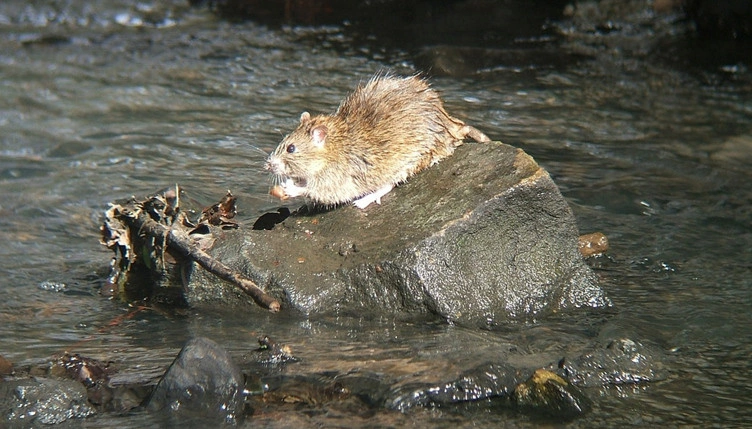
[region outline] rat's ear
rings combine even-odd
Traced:
[[[328,131],[326,125],[319,125],[311,129],[310,134],[314,145],[319,148],[323,147],[325,143],[326,138]]]
[[[301,114],[300,119],[301,124],[304,124],[308,122],[311,118],[310,113],[306,111]]]

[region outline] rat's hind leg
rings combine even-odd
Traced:
[[[353,202],[354,205],[361,209],[365,209],[369,205],[374,202],[381,205],[381,197],[385,195],[393,189],[394,185],[388,185],[370,194],[368,194],[358,199]]]

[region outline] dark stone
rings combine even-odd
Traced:
[[[96,413],[88,403],[86,390],[80,383],[70,380],[61,380],[36,378],[0,382],[0,409],[3,413],[2,418],[11,426],[20,425],[24,427],[33,427],[41,425],[58,424],[70,419],[87,417]],[[4,427],[1,421],[0,426]]]
[[[512,396],[514,404],[522,411],[536,416],[560,419],[570,419],[581,415],[591,409],[591,402],[579,389],[560,376],[548,370],[539,369],[527,380],[516,387]]]
[[[244,381],[241,371],[233,362],[227,352],[212,340],[199,337],[188,341],[155,389],[149,401],[147,408],[153,411],[165,409],[180,415],[197,416],[232,423],[242,414]]]
[[[329,312],[376,316],[400,312],[435,314],[451,322],[487,325],[579,307],[600,307],[610,305],[591,270],[586,266],[578,250],[578,233],[574,216],[550,176],[522,151],[500,143],[466,144],[458,148],[455,154],[407,181],[383,198],[382,204],[361,210],[349,205],[324,212],[297,211],[270,231],[251,231],[249,226],[236,231],[223,231],[210,253],[217,259],[245,273],[283,303],[283,307],[296,309],[308,314]],[[198,268],[187,274],[186,296],[190,304],[213,303],[251,303],[240,291]]]
[[[752,38],[752,3],[748,0],[686,0],[685,7],[688,17],[694,21],[697,32],[702,38],[717,39],[727,39],[736,40]]]

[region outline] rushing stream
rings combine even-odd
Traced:
[[[742,426],[752,420],[752,194],[752,78],[744,63],[686,66],[680,58],[694,48],[679,44],[655,49],[642,33],[593,34],[573,24],[568,48],[585,55],[560,67],[497,67],[464,77],[432,77],[432,85],[442,93],[449,111],[482,129],[490,137],[524,149],[549,171],[576,214],[582,232],[603,231],[612,243],[607,256],[591,260],[614,307],[602,312],[579,312],[483,331],[426,320],[309,319],[300,315],[188,310],[177,314],[148,309],[140,311],[98,295],[112,255],[98,242],[101,217],[109,202],[132,195],[145,196],[177,182],[203,204],[211,204],[230,189],[237,197],[243,225],[280,205],[268,195],[270,179],[262,167],[265,155],[295,126],[301,111],[331,112],[350,89],[380,69],[407,75],[416,71],[406,54],[375,52],[349,43],[340,27],[271,29],[250,22],[230,23],[182,2],[36,2],[4,0],[0,6],[0,355],[20,366],[66,351],[113,362],[123,373],[161,374],[188,337],[209,336],[239,358],[256,346],[256,339],[265,333],[291,346],[301,362],[286,366],[288,374],[360,371],[391,376],[420,373],[427,381],[441,380],[474,360],[489,361],[516,347],[515,359],[536,356],[529,366],[542,366],[561,358],[570,346],[600,336],[629,337],[654,345],[666,354],[667,379],[650,383],[584,389],[595,405],[590,413],[566,424],[573,427],[652,425]],[[537,425],[530,417],[485,402],[452,409],[420,409],[402,413],[376,408],[367,413],[344,406],[258,417],[256,423],[278,427],[341,426],[524,427]],[[150,427],[154,416],[143,410],[124,415],[103,413],[76,423],[88,427]],[[673,24],[655,19],[663,32]]]

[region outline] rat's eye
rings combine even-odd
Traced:
[[[292,144],[288,146],[286,150],[289,153],[293,153],[297,150],[296,149],[295,145]]]

